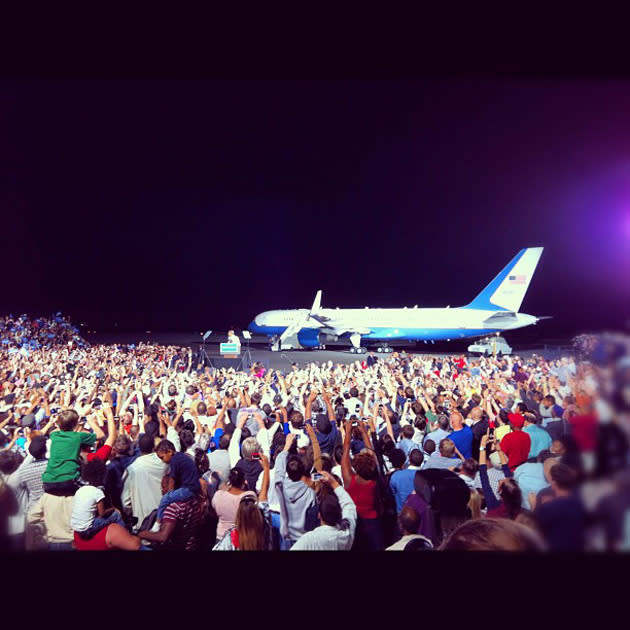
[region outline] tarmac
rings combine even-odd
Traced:
[[[242,340],[241,355],[238,359],[229,360],[222,357],[219,352],[219,344],[227,340],[225,334],[212,334],[203,344],[201,333],[153,333],[146,331],[142,333],[121,333],[103,334],[86,338],[93,343],[110,343],[126,344],[144,342],[191,347],[197,355],[203,347],[207,358],[207,364],[216,367],[230,366],[239,369],[251,362],[260,362],[268,369],[290,370],[293,363],[303,366],[309,363],[321,363],[331,361],[336,364],[348,364],[364,360],[368,354],[357,354],[350,352],[350,343],[342,340],[333,347],[329,346],[324,350],[286,350],[274,352],[269,349],[265,336],[254,335],[248,345],[246,341]],[[414,344],[413,342],[394,347],[394,351],[400,353],[405,352],[410,355],[447,356],[479,356],[467,353],[467,347],[474,340],[465,340],[450,343],[443,342]],[[568,353],[567,345],[517,344],[507,340],[513,348],[513,355],[528,359],[533,353],[551,360]],[[375,352],[375,356],[383,360],[391,357],[391,353]]]

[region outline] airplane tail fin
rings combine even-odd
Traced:
[[[312,306],[311,311],[315,313],[319,311],[321,307],[321,304],[322,290],[318,290],[316,294],[316,296]]]
[[[535,247],[521,250],[481,293],[476,296],[473,301],[464,307],[474,309],[518,312],[544,249],[543,247]]]

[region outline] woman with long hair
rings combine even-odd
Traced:
[[[249,551],[267,551],[272,549],[271,515],[268,502],[268,492],[270,480],[269,460],[262,452],[259,459],[263,468],[262,484],[258,499],[250,495],[242,497],[238,505],[235,520],[235,526],[228,529],[221,540],[214,546],[213,551],[228,551],[232,550]]]
[[[248,496],[256,500],[256,493],[249,489],[243,471],[234,467],[230,472],[227,482],[224,482],[215,493],[212,499],[212,505],[218,517],[217,534],[217,542],[220,541],[228,530],[235,525],[235,521],[240,502],[244,498]]]

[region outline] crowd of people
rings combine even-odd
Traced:
[[[10,347],[36,339],[26,353],[0,349],[0,548],[13,551],[74,550],[297,551],[301,550],[426,551],[454,550],[573,551],[630,549],[630,487],[627,408],[614,404],[618,393],[610,388],[617,366],[566,357],[550,362],[541,357],[443,357],[392,353],[381,359],[372,353],[352,364],[314,363],[280,372],[255,364],[248,372],[204,367],[188,348],[143,344],[134,347],[78,344],[69,323],[4,318],[1,334]],[[50,329],[60,332],[59,343],[41,343]]]
[[[12,314],[0,318],[0,342],[2,349],[9,353],[20,352],[26,356],[30,351],[42,348],[50,348],[62,345],[73,344],[77,347],[85,347],[89,345],[81,336],[79,329],[70,322],[69,318],[58,312],[50,318],[41,317],[37,318],[31,318],[25,314],[15,318]]]

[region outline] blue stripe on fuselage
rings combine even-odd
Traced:
[[[379,340],[407,340],[411,341],[416,340],[437,340],[458,339],[470,337],[482,336],[498,332],[498,329],[454,329],[408,328],[372,328],[372,332],[366,335],[362,335],[362,339]],[[285,331],[287,327],[271,326],[262,326],[253,322],[247,327],[250,332],[269,336],[280,335]],[[348,335],[342,335],[343,338]]]

